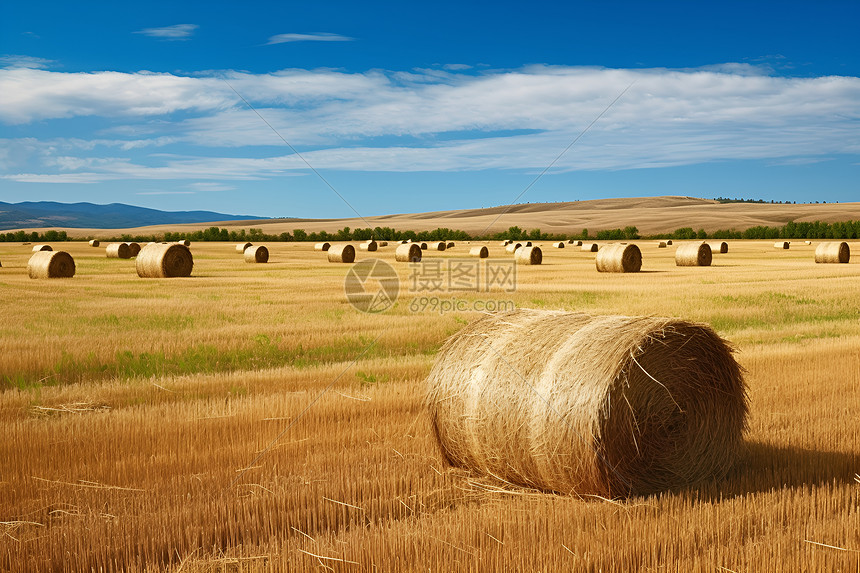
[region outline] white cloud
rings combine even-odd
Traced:
[[[0,67],[7,68],[32,69],[45,69],[55,62],[52,60],[31,56],[21,55],[4,55],[0,57]]]
[[[353,41],[353,38],[333,33],[315,33],[309,34],[293,33],[277,34],[270,37],[266,45],[285,43],[309,41],[326,42],[336,42]]]
[[[193,33],[199,26],[195,24],[178,24],[169,26],[156,28],[148,28],[134,32],[135,33],[165,40],[185,40],[190,38]]]

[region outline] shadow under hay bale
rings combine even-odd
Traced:
[[[847,242],[825,242],[820,244],[816,247],[815,254],[815,263],[848,263],[850,259],[850,249]]]
[[[328,262],[339,263],[354,263],[356,252],[354,246],[350,244],[342,244],[340,245],[333,245],[328,249],[327,254]]]
[[[642,257],[640,249],[636,245],[630,244],[610,244],[601,249],[595,258],[596,267],[599,272],[628,273],[640,272],[642,263]]]
[[[422,251],[419,245],[415,243],[408,243],[406,244],[402,244],[397,247],[395,251],[395,260],[398,262],[420,262],[422,258]]]
[[[474,322],[445,343],[427,379],[427,403],[440,448],[451,463],[515,484],[556,492],[610,497],[651,494],[725,476],[740,452],[748,407],[742,372],[728,344],[708,326],[671,318],[598,316],[549,311],[519,310],[495,315]],[[528,352],[523,349],[522,340],[529,340]]]
[[[266,246],[251,246],[244,251],[244,259],[246,263],[267,263],[269,256],[269,252]]]
[[[115,258],[128,259],[132,256],[130,247],[128,243],[111,243],[105,248],[106,258]]]
[[[516,250],[514,256],[516,264],[527,265],[540,265],[542,262],[542,252],[539,246],[525,246]]]
[[[246,242],[244,243],[240,243],[236,245],[236,252],[239,253],[244,253],[245,249],[252,246],[252,242]]]
[[[687,243],[677,247],[675,254],[675,258],[676,266],[710,266],[712,261],[712,254],[710,246],[705,243]]]
[[[40,251],[33,254],[30,258],[27,266],[28,274],[31,279],[62,278],[70,278],[74,276],[76,269],[74,260],[69,253],[62,251]]]
[[[139,278],[167,278],[186,277],[190,276],[193,269],[193,257],[189,248],[183,245],[172,243],[158,243],[150,245],[146,245],[139,253],[136,260],[136,268]]]
[[[488,258],[489,254],[489,249],[485,246],[475,246],[470,249],[469,255],[473,257],[484,258]]]

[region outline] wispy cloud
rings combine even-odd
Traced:
[[[266,45],[270,45],[277,44],[295,42],[313,41],[320,42],[338,42],[353,41],[354,38],[332,33],[313,33],[309,34],[293,33],[280,34],[270,37]]]
[[[148,28],[134,32],[140,34],[164,40],[188,40],[194,32],[199,26],[196,24],[175,24],[177,25],[155,28]]]
[[[195,191],[145,191],[141,192],[137,192],[136,195],[186,195],[195,194]]]
[[[0,57],[0,67],[8,68],[29,69],[45,69],[55,62],[52,60],[36,57],[23,55],[5,55]]]

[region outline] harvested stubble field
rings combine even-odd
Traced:
[[[247,265],[232,243],[192,244],[194,271],[189,279],[139,279],[133,260],[109,259],[83,242],[53,245],[74,255],[78,271],[73,279],[31,281],[25,272],[31,249],[19,244],[0,244],[0,342],[0,569],[8,571],[247,571],[272,570],[403,571],[658,571],[857,571],[860,565],[860,263],[815,265],[813,244],[775,253],[772,242],[735,242],[708,267],[675,267],[674,251],[643,240],[641,274],[597,273],[593,253],[546,248],[543,265],[517,267],[517,292],[409,293],[409,266],[395,262],[393,245],[372,253],[357,250],[357,260],[380,257],[399,269],[404,289],[395,307],[383,314],[363,315],[347,304],[342,283],[350,265],[329,263],[311,244],[270,244],[271,258],[266,265]],[[475,312],[412,312],[409,302],[420,296],[465,300],[513,300],[518,307],[576,310],[597,314],[655,314],[708,322],[736,345],[750,387],[751,417],[745,453],[727,480],[655,496],[625,500],[580,499],[503,486],[443,464],[422,405],[422,384],[444,339],[480,315]],[[467,258],[470,245],[463,243],[446,252],[425,253],[425,260]],[[511,259],[498,244],[489,243],[490,261]]]

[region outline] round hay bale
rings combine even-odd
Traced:
[[[402,244],[397,247],[395,251],[395,260],[398,262],[420,262],[423,254],[419,245],[415,243],[409,243],[405,244]]]
[[[671,240],[667,240],[666,243],[668,245],[672,245],[673,243],[674,242],[670,239]]]
[[[599,246],[595,243],[583,243],[581,246],[581,250],[587,252],[598,252],[599,250]]]
[[[787,241],[781,241],[774,243],[774,248],[786,250],[790,248],[789,247],[790,243]]]
[[[99,247],[100,245],[100,241],[98,240],[92,239],[94,240],[91,240],[87,243],[92,247]]]
[[[510,242],[506,247],[506,252],[509,253],[515,253],[517,249],[521,248],[523,246],[522,243],[516,242]]]
[[[811,245],[812,243],[813,242],[808,240],[803,242],[805,243],[803,244],[807,245]]]
[[[368,241],[370,242],[361,243],[359,246],[361,250],[372,251],[377,251],[378,249],[378,244],[374,241]]]
[[[515,260],[516,264],[529,265],[540,265],[542,262],[542,252],[539,246],[525,246],[515,251]]]
[[[500,243],[500,246],[505,247],[509,245],[512,241],[510,240],[505,240]]]
[[[847,242],[825,242],[818,245],[815,252],[815,263],[848,263],[850,259],[850,249]]]
[[[421,249],[423,250],[427,250],[428,248],[428,244],[425,242],[420,242],[422,243],[418,243]]]
[[[428,243],[428,250],[443,251],[447,250],[446,249],[446,243],[444,242],[437,241],[433,241]]]
[[[269,256],[269,252],[266,246],[252,246],[244,251],[244,260],[248,263],[267,263]]]
[[[186,239],[181,240],[175,242],[178,244],[188,247],[191,245],[190,241]]]
[[[665,241],[661,241],[657,243],[657,247],[660,248],[665,248],[667,247],[667,243]]]
[[[724,241],[720,242],[712,242],[708,243],[713,253],[718,253],[723,254],[728,253],[728,243]]]
[[[649,317],[595,316],[555,311],[519,310],[495,314],[474,322],[445,342],[426,381],[426,400],[437,439],[448,462],[509,482],[563,494],[598,495],[608,498],[673,490],[712,478],[723,478],[740,453],[748,412],[746,386],[730,345],[708,326],[671,318]],[[528,352],[523,349],[523,340],[529,340]]]
[[[475,246],[470,249],[469,254],[471,256],[481,258],[488,258],[489,254],[489,249],[485,246]]]
[[[331,246],[331,243],[327,242],[323,242],[319,243],[316,243],[313,248],[317,251],[328,251]]]
[[[107,258],[115,258],[128,259],[132,256],[130,247],[128,243],[112,243],[107,246],[105,250]]]
[[[526,241],[524,245],[525,247],[529,247],[533,246],[532,242],[530,241]]]
[[[252,242],[246,242],[244,243],[240,243],[236,245],[236,252],[240,253],[244,253],[244,250],[252,246]]]
[[[332,245],[327,252],[327,257],[329,262],[338,263],[353,263],[355,260],[355,256],[356,252],[354,246],[350,244],[342,244],[338,245]]]
[[[388,242],[386,241],[379,241],[378,244],[379,247],[384,247],[388,246]]]
[[[446,245],[446,249],[450,249],[455,247],[455,243],[453,242],[448,242]]]
[[[49,252],[53,250],[51,246],[47,244],[37,244],[32,247],[32,251],[30,252]]]
[[[60,278],[70,278],[74,276],[76,269],[75,263],[72,257],[69,253],[62,251],[37,251],[30,258],[27,266],[28,274],[31,279]]]
[[[139,243],[135,242],[129,242],[127,244],[130,250],[131,256],[134,257],[138,256],[141,250],[141,247]]]
[[[162,278],[185,277],[190,276],[193,268],[193,259],[190,249],[184,245],[176,244],[159,243],[152,245],[148,245],[141,249],[136,260],[136,268],[139,278]]]
[[[597,271],[602,272],[627,273],[640,272],[642,261],[642,257],[640,249],[635,245],[631,244],[627,245],[623,244],[610,244],[599,251],[595,258]]]
[[[676,266],[710,266],[712,259],[712,254],[710,246],[706,243],[688,243],[679,246],[676,250],[675,255]]]
[[[563,242],[554,242],[556,243],[552,243],[552,246],[560,249],[565,248],[565,243]]]

